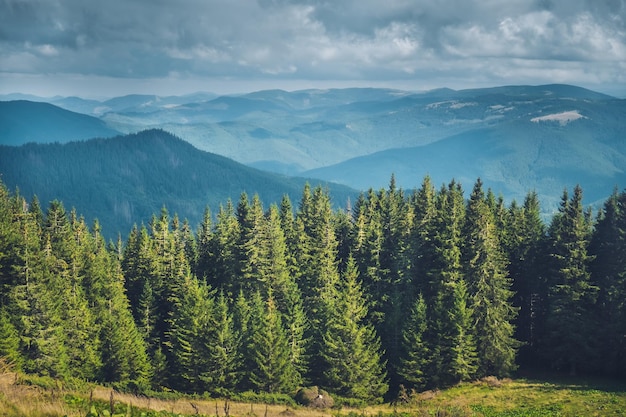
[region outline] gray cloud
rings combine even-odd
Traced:
[[[442,0],[437,2],[416,0],[291,0],[187,0],[178,2],[165,0],[109,0],[105,2],[78,0],[0,0],[0,83],[17,74],[68,74],[120,78],[208,78],[284,80],[359,80],[363,82],[391,82],[402,80],[428,85],[439,82],[443,85],[560,82],[626,85],[626,0],[480,0]]]

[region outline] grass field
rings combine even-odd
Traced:
[[[234,402],[228,402],[222,399],[202,399],[186,396],[179,396],[174,399],[158,399],[115,392],[109,388],[91,385],[85,385],[79,388],[69,388],[51,379],[31,377],[13,373],[0,374],[0,415],[8,417],[107,417],[111,415],[135,417],[211,416],[228,417],[468,417],[485,417],[502,416],[507,417],[626,416],[626,382],[613,381],[604,379],[576,379],[548,377],[540,377],[499,380],[494,377],[471,383],[466,383],[444,390],[409,394],[401,404],[386,404],[358,409],[341,408],[326,410],[315,410],[306,408]]]

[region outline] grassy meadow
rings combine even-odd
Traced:
[[[110,388],[88,384],[64,385],[53,379],[28,376],[11,372],[0,373],[0,415],[8,417],[108,417],[112,416],[131,417],[217,416],[222,417],[432,417],[505,417],[626,416],[626,383],[604,379],[584,379],[545,377],[506,379],[486,378],[480,381],[465,383],[445,390],[407,393],[396,404],[384,404],[357,409],[342,407],[325,410],[310,409],[302,407],[248,403],[179,395],[169,395],[156,398],[116,392]]]

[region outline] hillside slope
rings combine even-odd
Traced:
[[[67,142],[77,140],[81,140],[98,137],[111,137],[119,134],[119,132],[109,127],[101,120],[95,117],[69,111],[47,103],[18,100],[16,101],[0,101],[0,144],[9,145],[19,145],[31,142],[40,143]]]
[[[299,201],[306,179],[298,178],[294,179],[253,169],[221,156],[198,150],[188,143],[162,130],[149,130],[137,134],[63,144],[29,144],[18,147],[0,146],[0,170],[3,182],[11,189],[19,187],[20,193],[29,199],[35,193],[45,208],[51,199],[60,199],[68,208],[74,207],[90,221],[98,217],[107,236],[114,237],[118,231],[125,235],[135,223],[148,223],[152,214],[157,213],[165,205],[171,213],[178,213],[181,218],[188,218],[194,228],[201,220],[205,208],[208,204],[214,213],[230,198],[236,203],[241,193],[245,191],[251,196],[257,192],[266,206],[274,202],[279,203],[284,194],[288,194],[295,205]],[[355,192],[347,187],[326,184],[338,205],[343,205],[349,196],[354,197]],[[323,182],[310,180],[312,187]]]
[[[617,101],[609,96],[575,86],[555,84],[539,86],[510,86],[465,90],[440,89],[421,93],[383,89],[348,89],[308,90],[289,92],[278,90],[262,91],[235,97],[220,97],[207,101],[156,108],[143,104],[102,114],[102,118],[118,130],[130,132],[149,127],[159,127],[178,135],[201,149],[223,155],[249,165],[291,174],[339,163],[349,159],[395,148],[407,148],[429,144],[452,136],[495,127],[506,130],[515,122],[567,111],[584,110],[586,118],[595,113],[606,113],[602,127],[615,132],[624,118],[623,107],[611,107]],[[565,130],[551,132],[560,137],[569,132]]]
[[[616,187],[626,187],[626,118],[626,100],[607,100],[600,103],[583,100],[553,106],[550,112],[525,114],[510,121],[463,132],[423,146],[391,149],[353,159],[334,165],[306,172],[305,175],[345,184],[358,189],[385,186],[391,173],[395,173],[398,184],[408,188],[419,185],[424,175],[430,175],[436,183],[446,182],[455,177],[469,190],[476,178],[481,177],[486,185],[510,199],[521,201],[528,191],[537,190],[546,210],[555,209],[564,188],[581,184],[585,192],[587,202],[592,203],[605,199]]]

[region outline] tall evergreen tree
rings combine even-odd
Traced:
[[[626,332],[626,260],[624,256],[626,252],[626,190],[619,194],[615,191],[604,204],[595,228],[589,250],[593,258],[590,268],[594,283],[599,287],[598,297],[596,307],[600,325],[596,329],[598,344],[598,349],[594,356],[598,359],[593,367],[611,375],[622,376],[626,375],[626,342],[624,336]]]
[[[465,205],[461,185],[453,181],[446,187],[442,187],[436,198],[437,219],[434,225],[433,237],[426,248],[434,255],[424,275],[424,283],[420,286],[425,289],[424,293],[431,295],[427,299],[427,338],[431,359],[428,368],[429,381],[427,386],[445,386],[470,378],[476,370],[476,348],[471,329],[471,311],[467,305],[468,298],[461,262],[462,230],[465,219]]]
[[[170,360],[168,364],[169,383],[172,388],[189,392],[202,392],[203,384],[201,379],[203,370],[208,354],[206,350],[206,346],[202,341],[204,334],[210,330],[209,326],[212,324],[211,316],[213,312],[213,298],[205,284],[200,283],[194,276],[187,275],[181,286],[177,288],[178,292],[170,320],[170,328],[167,335],[167,344]]]
[[[518,361],[521,365],[536,362],[537,356],[537,337],[541,332],[540,328],[545,321],[545,297],[546,291],[543,256],[542,250],[545,246],[545,227],[542,219],[538,196],[536,192],[529,192],[525,198],[523,206],[517,206],[514,201],[509,208],[506,234],[507,238],[504,244],[509,260],[509,270],[512,280],[512,288],[514,292],[513,304],[519,308],[515,337],[525,344],[520,348]]]
[[[505,376],[515,369],[515,358],[519,342],[514,339],[514,328],[512,323],[518,311],[511,305],[511,281],[508,275],[506,259],[502,250],[494,216],[482,188],[482,183],[479,178],[475,184],[467,206],[464,253],[465,274],[469,289],[470,306],[473,316],[473,329],[477,346],[478,362],[478,374],[482,376],[490,375]]]
[[[397,371],[403,381],[418,390],[426,386],[427,375],[426,375],[429,353],[428,347],[425,338],[427,322],[426,302],[421,294],[416,300],[412,308],[411,313],[403,328],[402,350]]]
[[[549,274],[548,315],[546,323],[545,346],[545,355],[556,368],[567,368],[573,374],[590,362],[595,347],[593,337],[595,326],[592,313],[597,294],[597,287],[593,285],[588,268],[591,259],[587,251],[590,234],[590,224],[583,211],[582,198],[582,189],[576,185],[572,197],[568,200],[568,192],[564,191],[559,211],[553,219],[548,232],[549,252],[551,267]]]
[[[210,208],[207,206],[204,211],[203,220],[198,229],[197,234],[197,249],[198,255],[197,262],[193,270],[197,277],[206,281],[210,280],[210,277],[214,271],[213,263],[215,258],[213,243],[213,223]]]
[[[285,335],[280,313],[277,308],[271,292],[264,303],[258,291],[253,297],[252,307],[253,311],[251,319],[250,337],[249,341],[251,358],[253,365],[252,369],[248,370],[251,384],[254,389],[271,393],[278,392],[286,393],[294,390],[298,384],[297,374],[293,364],[290,359],[290,351],[287,337]]]
[[[332,217],[332,213],[329,196],[320,187],[316,187],[312,196],[309,188],[305,186],[296,221],[299,235],[298,241],[302,248],[298,253],[300,269],[297,283],[301,291],[303,303],[309,324],[305,337],[310,341],[309,349],[311,364],[308,377],[313,383],[319,383],[322,379],[324,361],[320,358],[321,345],[325,328],[333,310],[339,278],[337,263],[337,244]]]
[[[213,304],[214,308],[209,318],[209,323],[199,331],[200,340],[203,345],[206,355],[200,364],[200,373],[199,377],[203,384],[202,386],[210,393],[222,396],[228,396],[233,393],[239,382],[240,375],[238,373],[241,357],[238,347],[238,333],[235,327],[232,313],[223,290],[222,290]]]
[[[60,302],[55,310],[63,336],[63,341],[67,357],[68,375],[84,379],[92,379],[97,373],[101,366],[101,359],[99,354],[100,342],[95,317],[89,307],[85,292],[84,283],[85,276],[84,261],[80,256],[80,245],[84,243],[89,233],[87,228],[83,221],[79,221],[72,215],[72,224],[68,219],[62,204],[56,201],[51,203],[46,215],[44,226],[45,233],[50,243],[50,252],[47,260],[48,286],[53,292],[53,296]]]
[[[211,287],[218,289],[224,289],[230,296],[234,298],[238,292],[235,286],[239,265],[237,247],[240,235],[240,225],[234,212],[234,208],[230,199],[225,206],[220,206],[213,236],[213,263],[213,268],[211,273],[207,273],[208,282]]]
[[[365,321],[367,314],[367,307],[358,278],[358,271],[353,259],[349,258],[342,286],[339,292],[336,308],[332,310],[324,335],[322,356],[328,365],[324,373],[326,384],[329,390],[344,396],[370,401],[380,401],[388,388],[385,369],[380,348],[380,341],[372,325]]]
[[[19,335],[15,327],[11,321],[11,318],[4,307],[3,305],[0,309],[0,359],[7,362],[1,365],[11,365],[17,369],[21,369],[22,357],[19,350],[20,344],[20,340]]]

